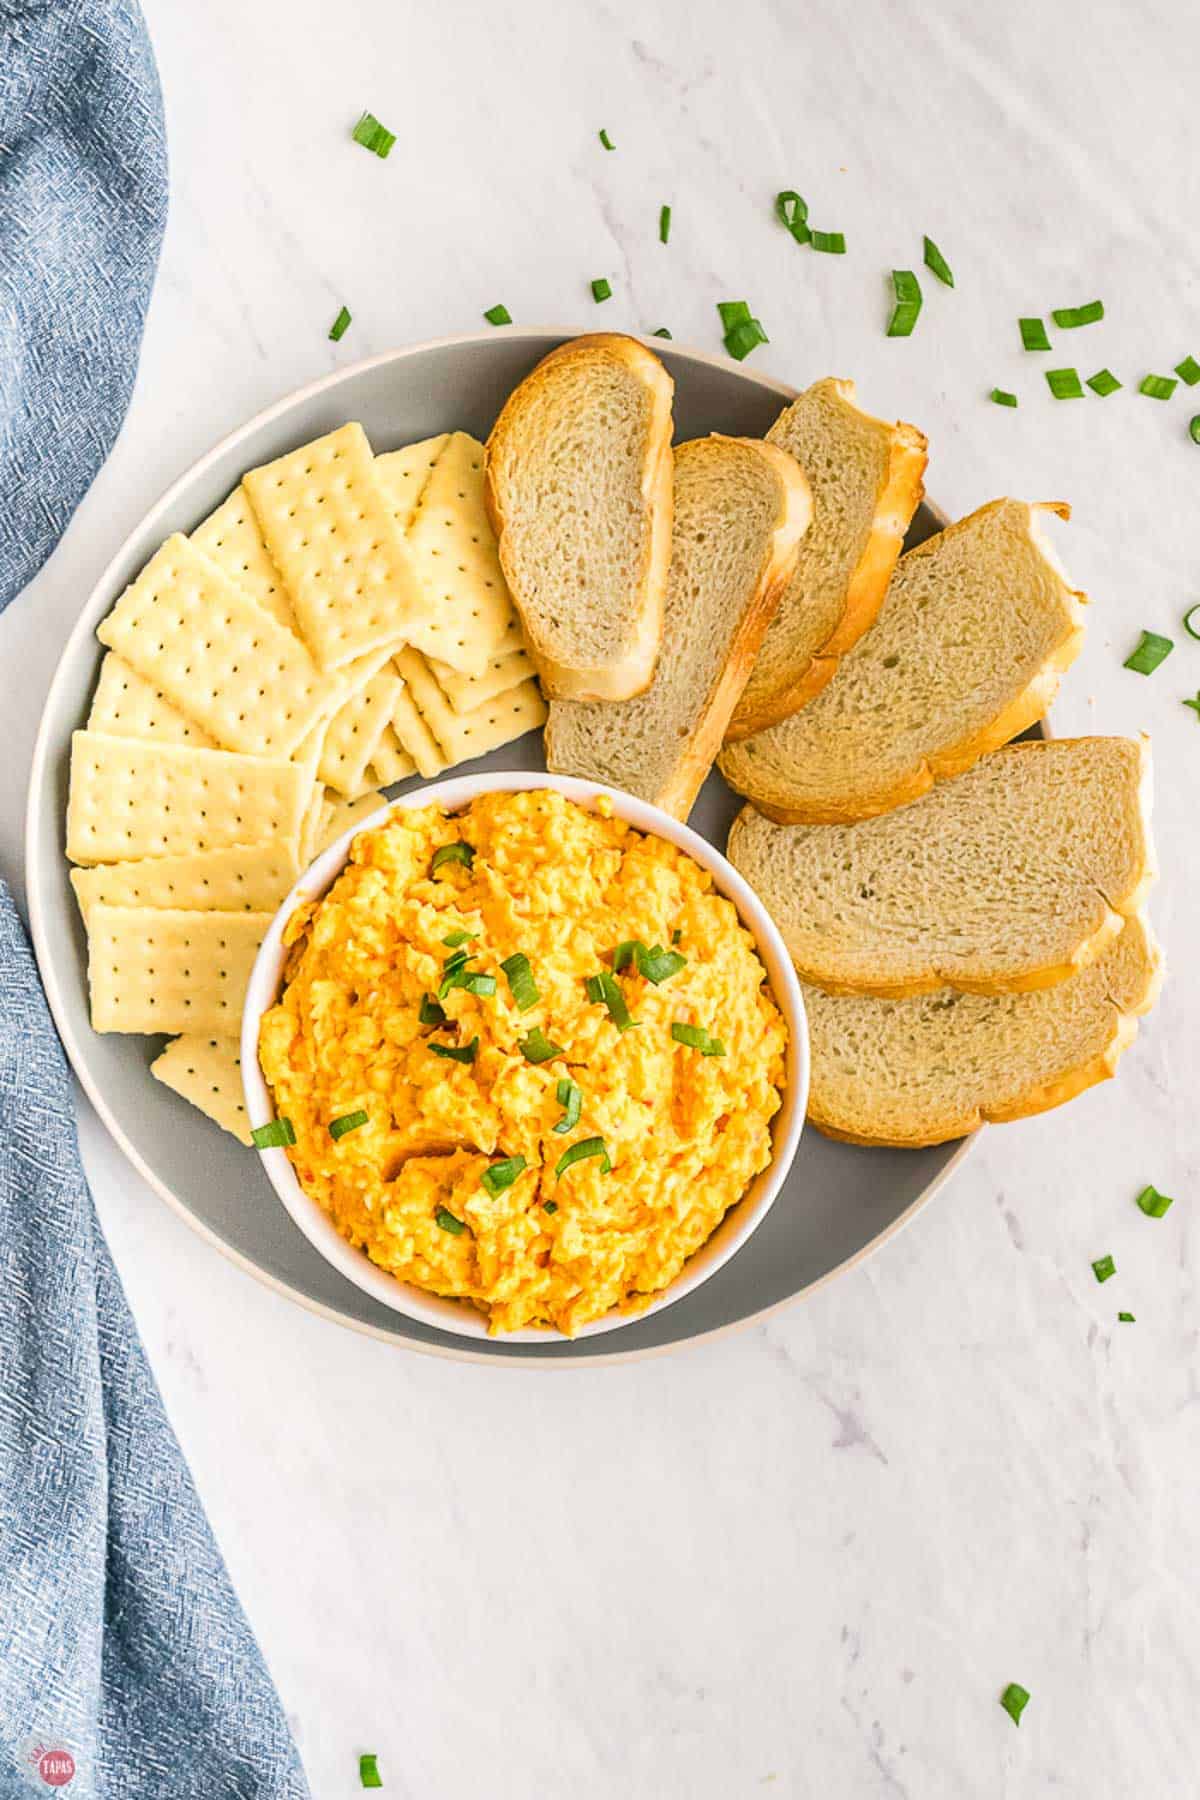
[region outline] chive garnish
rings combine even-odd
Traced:
[[[290,1119],[281,1116],[261,1126],[254,1128],[251,1134],[253,1143],[259,1150],[293,1145],[297,1142],[295,1131]]]
[[[775,208],[777,216],[798,244],[805,245],[810,242],[811,234],[808,224],[808,206],[804,199],[794,190],[785,190],[776,195]]]
[[[604,277],[593,279],[590,284],[593,300],[597,303],[601,303],[611,297],[612,292],[611,283]]]
[[[359,1761],[360,1783],[363,1789],[376,1788],[382,1788],[383,1784],[378,1768],[377,1754],[369,1753],[360,1755]]]
[[[331,1120],[328,1127],[330,1137],[335,1141],[367,1124],[370,1117],[365,1110],[358,1110]]]
[[[717,309],[721,318],[723,328],[727,332],[735,326],[752,320],[749,305],[745,300],[717,302]]]
[[[476,1036],[466,1046],[447,1046],[430,1042],[428,1046],[432,1053],[441,1058],[468,1065],[475,1063],[479,1042]]]
[[[637,940],[624,940],[615,947],[612,956],[612,968],[614,973],[619,973],[633,962],[637,944]]]
[[[955,286],[954,276],[938,247],[926,234],[923,239],[924,251],[924,263],[938,279],[951,288]]]
[[[829,232],[813,229],[810,233],[809,241],[812,249],[817,252],[840,255],[845,253],[845,236],[840,232]]]
[[[1193,442],[1200,445],[1200,415],[1194,415],[1189,424],[1189,434]]]
[[[1139,645],[1125,661],[1123,667],[1144,675],[1151,675],[1170,654],[1174,646],[1173,640],[1157,633],[1143,630]]]
[[[721,1040],[711,1035],[702,1027],[680,1022],[673,1022],[671,1026],[671,1036],[676,1042],[700,1051],[704,1056],[724,1056],[727,1052]]]
[[[758,345],[769,341],[760,321],[752,316],[747,301],[717,302],[724,331],[723,341],[726,351],[737,360],[742,360]]]
[[[601,1158],[601,1173],[608,1173],[611,1169],[611,1163],[603,1138],[597,1136],[580,1140],[566,1150],[555,1166],[555,1177],[560,1177],[573,1165],[583,1160],[596,1157]]]
[[[375,154],[382,159],[387,157],[396,141],[396,135],[383,126],[379,120],[369,111],[364,111],[354,128],[352,134],[353,140]]]
[[[1192,386],[1200,382],[1200,364],[1193,356],[1189,355],[1175,366],[1175,374],[1187,385]]]
[[[991,392],[989,397],[994,403],[1004,406],[1014,408],[1018,406],[1018,399],[1016,395],[1008,391],[995,388]]]
[[[557,1102],[565,1109],[562,1118],[552,1128],[556,1134],[564,1134],[577,1124],[581,1115],[582,1099],[582,1091],[576,1083],[568,1079],[561,1079],[557,1082],[556,1091]]]
[[[672,339],[672,334],[668,328],[664,327],[659,327],[650,334],[654,336],[670,340]]]
[[[518,1039],[518,1046],[524,1058],[535,1066],[563,1055],[563,1048],[548,1038],[541,1026],[535,1026],[522,1038]]]
[[[1039,317],[1023,317],[1018,320],[1023,348],[1027,351],[1048,351],[1052,348],[1043,319]]]
[[[508,325],[512,323],[511,315],[504,303],[499,303],[484,311],[483,316],[488,323],[494,326]]]
[[[1111,1255],[1107,1255],[1093,1261],[1091,1265],[1097,1282],[1102,1283],[1106,1281],[1116,1273],[1115,1261]]]
[[[475,854],[475,848],[462,840],[442,846],[435,851],[430,866],[430,875],[436,874],[442,866],[452,863],[461,863],[469,869],[472,867]]]
[[[1173,1198],[1161,1193],[1152,1185],[1147,1185],[1136,1197],[1136,1205],[1148,1216],[1156,1219],[1163,1217],[1173,1203]]]
[[[922,307],[923,299],[919,283],[915,273],[909,270],[892,270],[892,279],[896,302],[887,329],[887,336],[892,337],[906,337],[911,335]]]
[[[1117,1315],[1118,1322],[1136,1322],[1135,1317],[1131,1312],[1123,1311],[1119,1311]]]
[[[677,951],[669,951],[658,945],[650,947],[638,944],[635,950],[636,965],[644,978],[655,985],[660,985],[675,975],[686,965],[687,959]]]
[[[454,949],[469,941],[473,941],[479,934],[463,928],[457,928],[443,937],[441,941],[445,946]]]
[[[435,1216],[436,1224],[443,1230],[454,1236],[462,1235],[467,1229],[465,1223],[444,1207],[439,1209]]]
[[[1021,1715],[1030,1699],[1030,1693],[1017,1683],[1009,1683],[1000,1697],[1000,1704],[1010,1717],[1015,1725],[1019,1726]]]
[[[660,207],[659,222],[659,240],[664,245],[668,243],[670,235],[672,215],[672,210],[670,204],[664,204]]]
[[[1182,704],[1194,710],[1199,720],[1200,718],[1200,689],[1194,698],[1187,698],[1183,699]]]
[[[512,1186],[527,1166],[526,1159],[519,1154],[489,1165],[484,1171],[481,1177],[481,1185],[491,1197],[495,1197]]]
[[[443,1009],[432,996],[427,993],[422,995],[419,1011],[419,1023],[423,1025],[438,1027],[444,1026],[447,1022],[447,1016]]]
[[[557,1212],[558,1208],[557,1202],[553,1200],[547,1200],[542,1202],[542,1208],[548,1215],[552,1215]]]
[[[1104,316],[1104,304],[1098,300],[1081,306],[1072,308],[1052,309],[1051,316],[1055,324],[1061,328],[1072,329],[1102,320]]]
[[[1076,369],[1072,367],[1046,371],[1046,380],[1054,397],[1058,400],[1084,397],[1083,388]]]
[[[352,316],[344,304],[340,309],[329,331],[328,336],[330,340],[337,342],[343,337],[351,322]]]
[[[1106,366],[1087,379],[1087,385],[1100,397],[1107,397],[1122,388],[1122,384]]]
[[[605,1005],[612,1021],[619,1032],[623,1033],[636,1024],[630,1014],[620,987],[613,973],[607,969],[586,979],[585,986],[588,998],[594,1003]]]
[[[496,976],[469,969],[465,961],[457,963],[451,968],[448,963],[437,991],[439,1001],[452,989],[460,989],[482,998],[495,996],[497,988]]]
[[[1170,399],[1179,383],[1176,379],[1148,373],[1139,384],[1138,393],[1163,401]]]
[[[671,935],[671,939],[672,945],[678,945],[682,939],[682,928],[675,928]]]
[[[607,152],[615,150],[615,146],[609,136],[607,130],[602,128],[598,134],[600,142]]]
[[[1196,615],[1200,613],[1200,602],[1190,608],[1183,616],[1182,621],[1184,628],[1188,634],[1200,642],[1200,631],[1191,622]]]
[[[507,979],[512,997],[519,1012],[525,1012],[537,1004],[540,997],[532,972],[528,957],[519,952],[503,960],[500,966]]]

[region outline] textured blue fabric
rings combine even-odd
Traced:
[[[62,1791],[73,1800],[300,1800],[308,1791],[277,1698],[229,1581],[148,1368],[78,1160],[70,1078],[8,889],[0,882],[0,1797],[52,1792],[28,1765],[33,1747],[68,1748],[78,1773]]]
[[[0,0],[0,610],[26,585],[48,556],[111,448],[130,401],[145,315],[166,218],[166,148],[158,77],[136,0]]]

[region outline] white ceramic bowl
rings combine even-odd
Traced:
[[[286,952],[281,938],[296,904],[323,896],[345,866],[354,837],[381,824],[392,811],[436,803],[454,813],[485,793],[551,789],[588,808],[599,794],[608,796],[618,817],[681,848],[710,873],[718,890],[733,903],[754,940],[790,1033],[783,1104],[772,1122],[773,1159],[662,1296],[638,1314],[611,1313],[581,1328],[578,1336],[607,1333],[689,1294],[725,1264],[753,1232],[770,1207],[793,1160],[805,1118],[809,1079],[809,1043],[803,1002],[792,964],[778,931],[755,892],[709,842],[652,805],[601,784],[542,772],[485,773],[445,780],[404,795],[348,831],[310,865],[280,907],[259,951],[248,986],[242,1024],[241,1059],[248,1118],[254,1128],[274,1118],[274,1104],[258,1059],[259,1023],[280,993]],[[299,1182],[283,1148],[259,1151],[266,1173],[289,1214],[318,1252],[351,1282],[387,1306],[418,1321],[464,1337],[487,1337],[486,1317],[464,1303],[435,1296],[396,1279],[347,1242]],[[505,1334],[509,1342],[543,1343],[556,1333],[541,1327]]]

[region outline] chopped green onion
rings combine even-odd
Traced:
[[[252,1130],[252,1142],[259,1150],[293,1145],[297,1142],[295,1131],[290,1119],[282,1116]]]
[[[578,1141],[566,1150],[555,1166],[555,1178],[560,1177],[573,1165],[583,1160],[596,1157],[601,1158],[601,1173],[610,1173],[611,1163],[603,1138],[596,1136]]]
[[[452,863],[461,863],[469,869],[472,867],[475,854],[475,848],[462,840],[442,846],[435,851],[430,866],[430,875],[436,874],[442,866]]]
[[[1183,616],[1182,623],[1188,634],[1200,642],[1200,631],[1191,622],[1196,615],[1200,613],[1200,602],[1190,608]]]
[[[353,140],[375,154],[382,159],[387,157],[396,141],[396,135],[383,126],[379,120],[369,111],[364,111],[354,128],[352,134]]]
[[[524,1058],[535,1066],[563,1055],[563,1048],[548,1038],[541,1026],[535,1026],[522,1038],[518,1040],[518,1046]]]
[[[557,1082],[556,1091],[557,1102],[565,1109],[562,1118],[552,1128],[555,1133],[564,1134],[577,1124],[581,1115],[582,1099],[582,1091],[576,1083],[568,1079],[561,1079]]]
[[[1135,1317],[1131,1312],[1123,1311],[1119,1311],[1117,1316],[1118,1322],[1136,1322]]]
[[[712,1036],[704,1029],[698,1026],[674,1021],[671,1026],[671,1035],[674,1040],[690,1048],[698,1050],[705,1056],[723,1056],[727,1053],[721,1040]]]
[[[1183,699],[1182,704],[1192,709],[1196,712],[1198,718],[1200,718],[1200,690],[1198,690],[1196,697]]]
[[[328,336],[330,340],[337,342],[343,337],[351,322],[352,316],[347,308],[343,305],[340,309],[329,331]]]
[[[422,995],[419,1011],[419,1024],[437,1027],[444,1026],[447,1022],[447,1016],[443,1009],[432,996],[427,993]]]
[[[638,940],[624,940],[613,950],[612,961],[612,968],[614,973],[620,973],[633,962],[638,945]]]
[[[1152,675],[1174,648],[1173,640],[1155,632],[1143,631],[1139,645],[1123,664],[1125,668],[1144,675]]]
[[[1061,369],[1046,371],[1046,380],[1054,397],[1059,400],[1084,397],[1083,388],[1077,371],[1072,367]]]
[[[542,1208],[548,1215],[552,1215],[557,1212],[558,1208],[557,1202],[553,1200],[547,1200],[542,1202]]]
[[[432,1053],[441,1058],[468,1065],[475,1063],[479,1041],[476,1036],[470,1043],[464,1046],[446,1046],[432,1043],[428,1046]]]
[[[808,207],[803,198],[794,190],[785,190],[776,195],[775,208],[777,216],[798,244],[805,245],[810,242],[811,234],[808,224]]]
[[[846,248],[844,235],[840,232],[829,232],[812,229],[810,236],[811,248],[816,252],[839,255],[844,254]]]
[[[488,323],[494,326],[504,326],[512,323],[511,315],[504,303],[499,303],[484,311],[483,316]]]
[[[605,1005],[612,1021],[621,1034],[636,1024],[629,1012],[619,984],[611,971],[605,970],[594,976],[587,978],[585,985],[588,998],[594,1003]]]
[[[330,1120],[328,1128],[330,1136],[335,1141],[369,1123],[369,1114],[364,1110],[359,1110]]]
[[[672,210],[670,204],[664,204],[660,207],[659,224],[659,240],[664,245],[668,243],[671,229]]]
[[[675,928],[672,933],[671,938],[672,945],[677,945],[681,942],[682,936],[682,928]]]
[[[923,240],[924,248],[924,263],[938,279],[951,288],[955,286],[954,277],[944,257],[935,243],[926,235]]]
[[[360,1782],[363,1789],[382,1788],[383,1784],[377,1765],[378,1761],[376,1754],[362,1754],[359,1759]]]
[[[611,285],[606,278],[596,278],[591,281],[591,291],[593,299],[596,303],[600,303],[611,297],[612,291]]]
[[[635,951],[637,966],[643,977],[655,985],[660,985],[671,978],[686,966],[687,958],[677,951],[668,951],[658,944],[647,949],[645,945],[637,944]]]
[[[1173,1198],[1161,1193],[1152,1185],[1147,1185],[1136,1197],[1136,1205],[1148,1216],[1156,1219],[1163,1217],[1173,1203]]]
[[[600,142],[606,151],[610,151],[615,150],[615,145],[611,140],[606,129],[601,129],[598,134]]]
[[[1178,380],[1154,374],[1147,374],[1139,385],[1138,393],[1163,401],[1170,399],[1178,384]]]
[[[746,324],[736,326],[727,335],[724,341],[727,352],[737,360],[742,361],[755,348],[769,341],[760,321],[755,319]]]
[[[1097,1282],[1102,1283],[1106,1281],[1116,1273],[1115,1261],[1110,1254],[1093,1261],[1091,1265]]]
[[[907,270],[892,270],[892,279],[896,302],[887,329],[887,336],[892,337],[906,337],[911,335],[922,307],[923,300],[919,282],[914,272]]]
[[[1029,1692],[1017,1683],[1009,1683],[1000,1697],[1000,1704],[1010,1717],[1015,1725],[1019,1726],[1022,1713],[1031,1698]]]
[[[726,332],[743,323],[749,323],[752,317],[748,302],[740,300],[736,301],[717,302],[717,307],[723,327]]]
[[[1048,351],[1052,348],[1043,319],[1039,317],[1027,317],[1018,319],[1023,348],[1027,351]]]
[[[1200,382],[1200,364],[1193,356],[1189,355],[1175,366],[1175,374],[1187,385],[1192,386]]]
[[[481,1185],[491,1197],[495,1197],[513,1185],[527,1166],[526,1159],[519,1154],[489,1165],[481,1177]]]
[[[1004,406],[1014,408],[1018,406],[1018,399],[1016,395],[1008,391],[995,388],[991,392],[989,397],[994,403]]]
[[[1189,424],[1189,435],[1194,443],[1200,444],[1200,415],[1195,415],[1191,420]]]
[[[1079,307],[1056,309],[1052,309],[1051,316],[1055,324],[1061,328],[1068,329],[1076,328],[1102,320],[1104,316],[1104,303],[1098,300]]]
[[[444,945],[452,949],[477,938],[479,934],[463,928],[457,928],[446,935],[440,940]]]
[[[496,976],[468,969],[464,964],[459,964],[444,975],[438,989],[438,998],[442,1000],[451,989],[460,989],[482,998],[494,996],[497,990]]]
[[[1106,366],[1087,379],[1087,385],[1100,397],[1107,397],[1122,388],[1122,384]]]
[[[672,334],[668,328],[664,327],[659,327],[650,335],[670,340],[672,339]]]
[[[443,1230],[454,1236],[462,1235],[467,1229],[465,1223],[445,1208],[440,1208],[435,1216],[437,1225]]]
[[[528,957],[519,951],[502,961],[500,966],[507,979],[512,997],[519,1012],[525,1012],[538,1003],[540,996],[532,972]]]

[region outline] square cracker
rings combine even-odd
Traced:
[[[72,871],[71,880],[85,923],[94,904],[149,909],[244,911],[274,912],[302,871],[297,844],[292,840],[112,863]]]
[[[376,456],[376,468],[392,508],[395,521],[402,534],[408,529],[431,471],[448,440],[449,434],[444,433],[391,452],[386,452]]]
[[[363,791],[364,772],[389,725],[404,683],[391,662],[375,674],[334,716],[329,723],[318,768],[320,780],[345,796],[353,796]]]
[[[244,1103],[239,1042],[236,1037],[185,1035],[174,1039],[151,1065],[151,1075],[196,1107],[247,1147],[253,1142]]]
[[[432,658],[426,658],[426,663],[454,712],[463,713],[471,711],[511,689],[534,675],[534,667],[526,652],[520,649],[509,654],[493,658],[484,672],[478,676],[465,675]]]
[[[403,643],[427,608],[362,425],[352,423],[245,475],[244,482],[271,556],[285,579],[298,629],[321,668],[336,668],[379,645]]]
[[[261,756],[288,756],[320,716],[330,708],[324,680],[301,642],[237,586],[188,539],[177,533],[168,539],[98,627],[97,635],[225,748]]]
[[[412,756],[403,748],[393,726],[389,726],[375,750],[366,773],[376,788],[386,788],[417,774],[417,766]]]
[[[392,722],[395,735],[402,750],[411,757],[419,774],[426,779],[431,779],[446,769],[449,764],[432,731],[419,710],[410,691],[406,686],[399,697]],[[418,652],[410,652],[419,665],[422,661]]]
[[[334,798],[320,782],[314,784],[311,797],[302,819],[299,841],[299,861],[304,868],[316,857],[322,822]]]
[[[485,754],[543,725],[548,713],[536,680],[527,680],[469,713],[454,713],[424,660],[413,649],[405,649],[395,659],[411,699],[450,765]]]
[[[246,987],[256,954],[273,916],[270,912],[229,912],[113,907],[98,903],[90,909],[88,931],[92,1026],[98,1032],[238,1034]]]
[[[107,651],[102,660],[99,677],[87,720],[88,729],[116,736],[190,745],[196,748],[218,748],[216,741],[199,725],[177,709],[162,693],[113,651]]]
[[[312,792],[310,772],[295,763],[212,750],[123,739],[89,731],[73,734],[67,819],[67,856],[76,863],[91,864],[189,853],[232,845],[298,839],[302,818]]]
[[[283,626],[295,634],[295,623],[285,585],[271,557],[244,486],[240,484],[221,505],[191,533],[191,541],[219,567],[228,578],[242,588]]]

